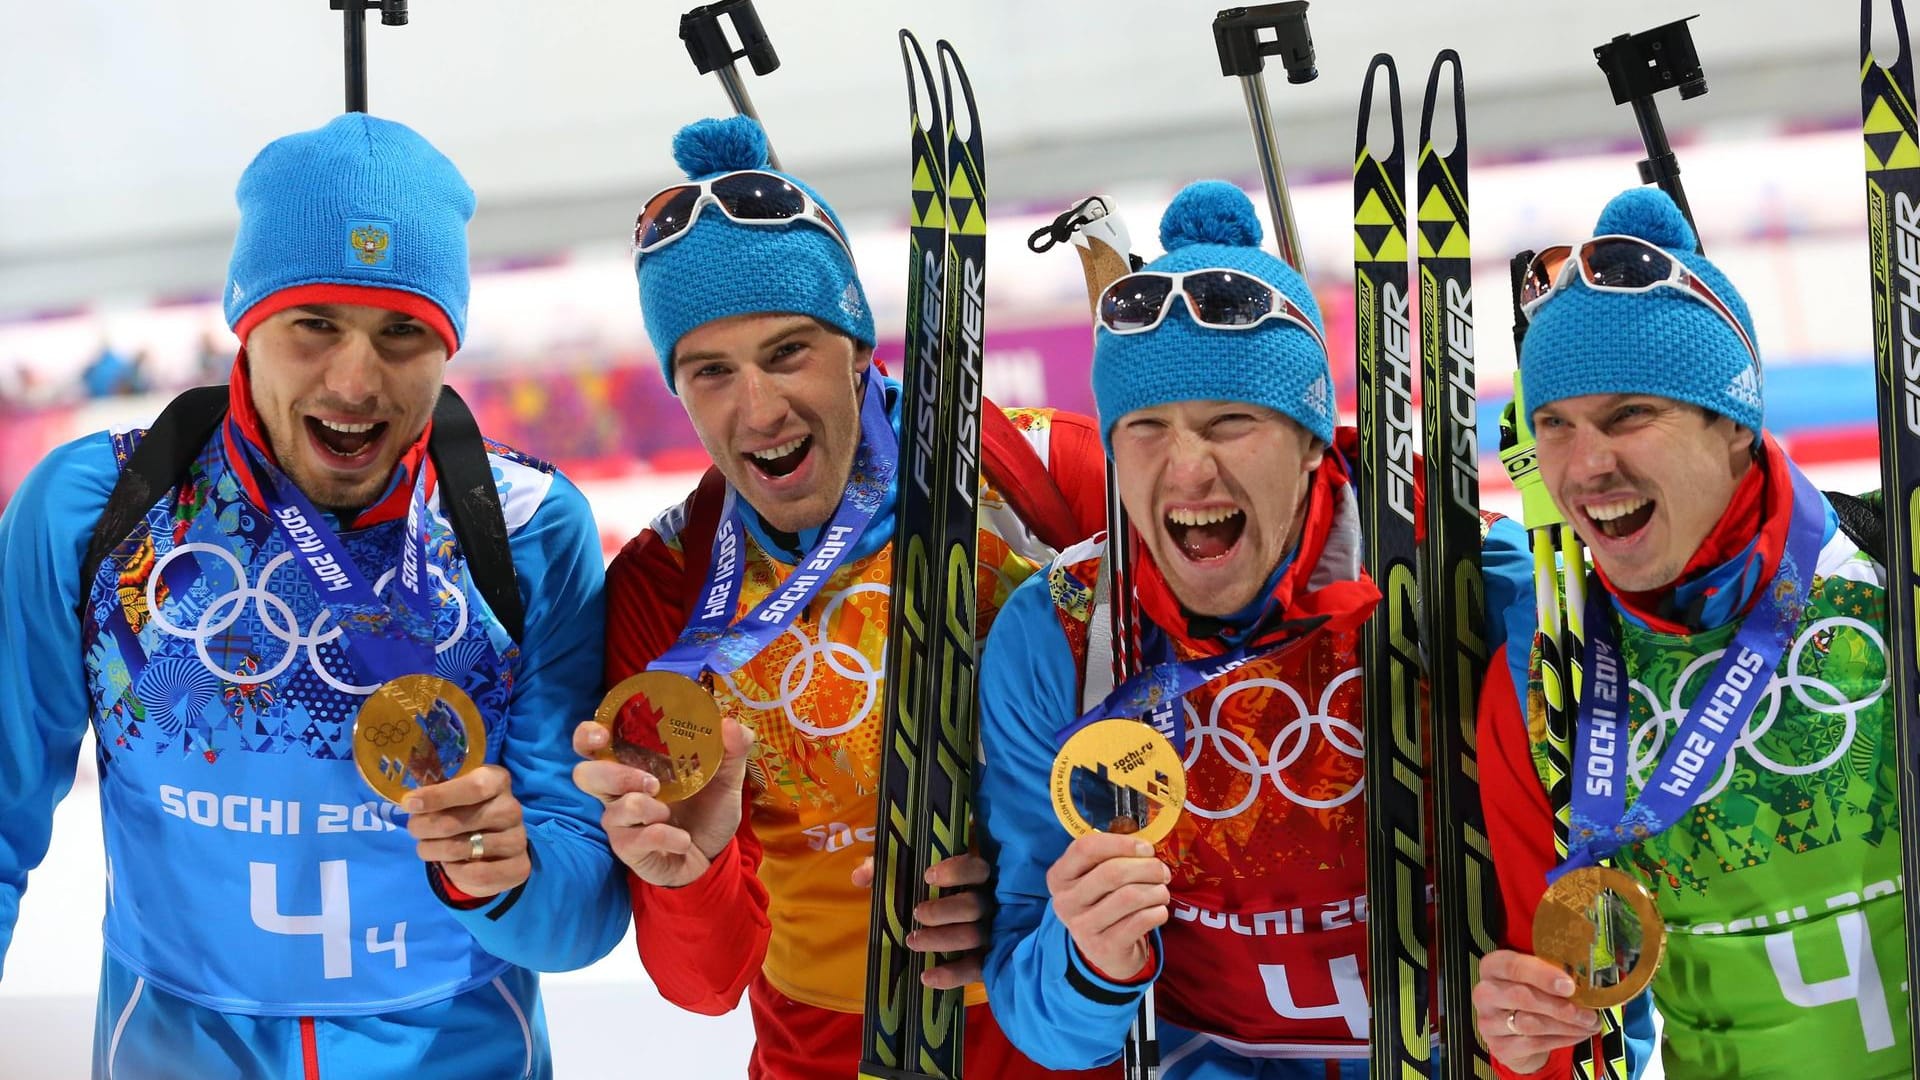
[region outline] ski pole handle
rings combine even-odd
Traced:
[[[330,10],[343,11],[344,56],[345,60],[345,111],[363,113],[367,112],[367,74],[364,13],[369,9],[379,9],[383,26],[402,26],[408,23],[408,0],[329,0]]]
[[[1705,250],[1680,178],[1680,166],[1665,133],[1654,95],[1664,90],[1677,87],[1683,100],[1704,95],[1708,89],[1688,24],[1695,15],[1637,34],[1622,34],[1593,50],[1598,64],[1607,77],[1615,104],[1631,104],[1648,157],[1637,164],[1642,182],[1655,184],[1672,198],[1696,234],[1696,251]]]
[[[696,7],[682,15],[678,31],[699,74],[715,74],[736,113],[759,122],[759,117],[735,65],[736,60],[746,58],[756,75],[766,75],[777,69],[780,62],[751,0],[721,0]],[[736,51],[731,46],[721,23],[723,17],[729,19],[743,48]],[[777,171],[782,166],[769,141],[768,148],[769,165]]]
[[[1280,254],[1291,267],[1304,273],[1297,230],[1264,79],[1264,57],[1278,54],[1291,84],[1302,84],[1317,78],[1314,51],[1306,15],[1308,0],[1291,0],[1287,2],[1226,9],[1217,13],[1212,25],[1223,76],[1240,78]],[[1261,36],[1271,30],[1269,39]]]

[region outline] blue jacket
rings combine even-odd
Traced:
[[[281,1072],[284,1049],[311,1042],[328,1075],[413,1076],[422,1062],[466,1061],[482,1075],[546,1075],[545,1038],[533,971],[580,968],[610,951],[625,931],[627,898],[592,801],[571,784],[570,729],[593,711],[602,668],[603,580],[597,536],[584,497],[557,471],[500,447],[489,447],[526,614],[524,641],[511,643],[473,586],[449,529],[435,514],[428,568],[455,592],[441,606],[436,672],[469,690],[488,723],[488,761],[506,768],[523,808],[534,869],[525,886],[476,905],[445,901],[404,830],[405,817],[364,786],[351,762],[352,669],[316,617],[322,608],[294,567],[273,568],[285,546],[239,489],[219,437],[201,455],[187,481],[155,502],[144,544],[124,544],[83,593],[81,560],[132,441],[102,433],[56,449],[29,476],[0,521],[0,914],[0,961],[11,938],[27,874],[46,854],[53,808],[71,785],[79,743],[91,724],[100,754],[102,816],[109,856],[107,947],[95,1070],[102,1075],[157,1075],[161,1061],[192,1075],[219,1075],[250,1054],[249,1075],[303,1075],[309,1063],[296,1054]],[[397,559],[399,529],[379,525],[341,533],[343,545],[371,578]],[[456,1054],[444,1040],[468,1032]]]

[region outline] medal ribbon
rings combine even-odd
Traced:
[[[709,671],[728,675],[746,664],[799,618],[835,572],[851,558],[858,541],[883,504],[897,469],[897,439],[888,418],[880,377],[870,370],[866,376],[860,419],[862,437],[838,508],[814,545],[775,590],[739,620],[733,617],[746,569],[740,546],[747,530],[736,493],[729,487],[693,619],[670,648],[648,666],[648,670],[667,670],[699,681]]]
[[[1186,749],[1186,725],[1176,722],[1175,706],[1185,695],[1259,659],[1278,654],[1302,642],[1305,638],[1291,638],[1279,643],[1255,644],[1250,641],[1221,654],[1184,661],[1175,660],[1172,643],[1158,627],[1148,623],[1143,632],[1145,650],[1155,654],[1155,661],[1112,690],[1099,704],[1054,734],[1057,746],[1086,726],[1111,718],[1137,719],[1147,717],[1156,729],[1171,741],[1184,760]],[[1249,639],[1259,636],[1249,632]]]
[[[1568,860],[1549,875],[1549,882],[1573,868],[1594,865],[1624,846],[1662,832],[1677,822],[1696,802],[1695,789],[1715,776],[1744,730],[1801,620],[1824,535],[1824,504],[1808,480],[1788,462],[1793,498],[1785,551],[1773,578],[1761,591],[1711,675],[1705,692],[1698,694],[1633,806],[1626,806],[1626,786],[1631,764],[1627,726],[1629,706],[1623,664],[1604,590],[1596,581],[1589,585],[1586,616],[1589,636],[1584,656],[1586,691],[1580,703]]]
[[[320,510],[250,440],[236,437],[278,530],[341,631],[341,647],[365,684],[382,685],[404,675],[433,673],[435,652],[432,596],[427,587],[426,471],[423,460],[415,476],[406,519],[406,531],[396,585],[402,607],[397,611],[380,599]]]

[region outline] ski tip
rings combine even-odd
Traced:
[[[903,28],[898,31],[902,59],[906,74],[910,113],[921,131],[931,131],[939,126],[938,99],[932,68],[920,43],[910,30]],[[926,89],[925,104],[935,111],[930,123],[923,115],[920,91],[923,84]]]
[[[1393,129],[1391,133],[1392,141],[1388,153],[1371,153],[1375,159],[1384,161],[1400,151],[1402,139],[1400,101],[1400,92],[1396,65],[1391,55],[1383,52],[1375,55],[1369,63],[1364,79],[1356,135],[1356,162],[1364,161],[1373,147],[1372,134],[1373,102],[1377,81],[1384,71],[1387,84],[1387,101]]]
[[[1909,37],[1903,0],[1861,0],[1861,43],[1860,52],[1864,64],[1870,57],[1876,66],[1890,70],[1896,66],[1908,63]],[[1872,41],[1874,34],[1874,9],[1877,1],[1888,4],[1890,17],[1897,38],[1900,55],[1892,59],[1874,54]]]

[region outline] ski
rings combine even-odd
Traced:
[[[1920,690],[1920,637],[1914,621],[1920,614],[1920,577],[1910,525],[1920,510],[1920,436],[1911,420],[1920,391],[1915,372],[1920,356],[1912,343],[1916,319],[1920,319],[1920,259],[1914,255],[1920,236],[1920,136],[1916,129],[1913,56],[1902,0],[1891,0],[1890,10],[1900,53],[1889,67],[1875,58],[1871,47],[1874,0],[1861,0],[1862,135],[1865,143],[1869,249],[1887,588],[1886,645],[1891,698],[1895,704],[1900,828],[1908,950],[1908,985],[1920,988],[1920,952],[1913,940],[1920,932],[1920,818],[1920,715],[1915,696]],[[1920,1004],[1909,1004],[1909,1046],[1920,1046]]]
[[[1431,804],[1436,898],[1434,939],[1444,1077],[1453,1080],[1493,1076],[1490,1057],[1476,1036],[1471,1000],[1480,958],[1497,947],[1500,903],[1479,793],[1476,746],[1477,702],[1490,655],[1483,629],[1487,611],[1480,562],[1482,530],[1478,493],[1478,451],[1464,78],[1458,53],[1446,49],[1437,56],[1427,82],[1421,114],[1416,182],[1422,365],[1422,421],[1425,440],[1425,539],[1421,577],[1431,725]],[[1434,122],[1444,72],[1452,68],[1453,146],[1447,153],[1435,149]]]
[[[920,974],[942,958],[916,953],[906,945],[916,906],[934,894],[924,881],[927,868],[967,849],[976,726],[976,560],[984,279],[984,173],[974,97],[957,57],[946,41],[937,42],[940,83],[917,40],[904,29],[899,37],[909,85],[911,212],[907,331],[901,374],[903,397],[892,594],[885,669],[886,689],[870,954],[860,1076],[875,1079],[960,1077],[964,1016],[964,992],[928,990]],[[966,135],[957,134],[952,108],[956,80],[968,114]]]
[[[1355,312],[1359,446],[1356,484],[1367,570],[1383,594],[1382,606],[1362,627],[1367,882],[1372,1076],[1425,1080],[1431,1055],[1426,850],[1424,831],[1424,764],[1415,511],[1416,449],[1405,194],[1405,155],[1398,77],[1391,57],[1374,56],[1363,88],[1354,172]],[[1384,74],[1391,131],[1370,131],[1374,95]],[[1392,148],[1384,157],[1373,149],[1373,138],[1390,134]]]

